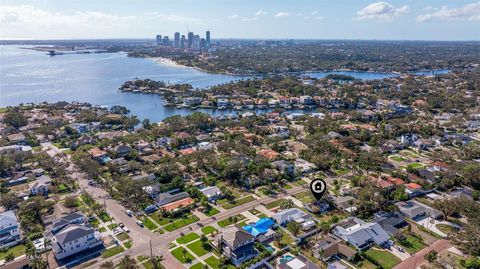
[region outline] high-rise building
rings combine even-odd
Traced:
[[[175,32],[174,37],[174,47],[178,48],[179,46],[180,48],[180,34],[179,32]]]
[[[200,49],[200,36],[198,35],[194,35],[194,49]]]
[[[161,45],[162,43],[162,36],[160,35],[156,35],[156,41],[157,45]]]
[[[188,48],[192,48],[193,47],[194,37],[194,33],[192,32],[188,32]]]
[[[165,46],[169,46],[170,44],[169,38],[168,36],[164,36],[162,40],[162,45]]]
[[[186,42],[185,35],[181,35],[180,44],[180,46],[183,50],[184,49],[186,44],[184,43]]]
[[[200,38],[199,47],[201,50],[207,49],[206,48],[206,39],[204,38]]]
[[[206,47],[209,48],[211,47],[210,32],[211,31],[206,31]]]

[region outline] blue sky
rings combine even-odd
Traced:
[[[175,31],[186,32],[187,28],[195,32],[203,32],[209,28],[212,33],[212,38],[289,38],[334,39],[439,40],[480,40],[480,1],[454,0],[370,1],[356,0],[192,0],[29,0],[0,0],[0,39],[55,39],[88,38],[153,38],[156,33],[172,36]]]

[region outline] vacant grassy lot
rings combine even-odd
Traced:
[[[213,207],[212,207],[207,211],[202,212],[207,216],[212,216],[217,214],[221,212],[217,209]]]
[[[206,235],[213,233],[217,231],[214,227],[210,226],[206,226],[202,228],[201,229],[202,233]]]
[[[275,208],[279,206],[283,201],[286,201],[286,199],[285,199],[281,198],[283,199],[279,199],[271,202],[265,205],[266,208],[269,209]]]
[[[236,200],[234,203],[230,202],[225,203],[221,205],[224,209],[230,209],[244,204],[256,200],[250,195],[249,195]]]
[[[224,227],[228,226],[244,219],[245,219],[245,216],[238,214],[238,215],[231,217],[228,218],[217,222],[218,225],[223,228]]]
[[[164,229],[170,232],[185,226],[193,223],[199,220],[197,216],[192,215],[187,218],[183,219],[179,219],[165,226],[164,225]]]
[[[197,263],[189,267],[189,269],[202,269],[204,265],[201,263]]]
[[[176,239],[176,241],[180,244],[185,244],[197,239],[201,237],[197,234],[193,232],[192,232]]]
[[[447,224],[437,224],[436,227],[438,229],[444,233],[448,235],[457,231],[458,231],[458,228],[455,227]]]
[[[171,254],[178,260],[182,263],[186,263],[191,261],[195,259],[194,258],[187,250],[182,247],[180,247],[171,251]]]
[[[401,261],[399,258],[392,254],[384,250],[382,250],[371,248],[364,253],[369,257],[374,260],[384,268],[387,269],[391,269]]]
[[[125,232],[118,234],[117,237],[120,241],[124,241],[130,239],[130,236],[126,233]]]
[[[410,234],[409,234],[407,235],[406,236],[406,240],[402,241],[397,240],[400,245],[404,248],[411,254],[415,253],[424,248],[426,245],[424,244],[422,239],[417,237]]]

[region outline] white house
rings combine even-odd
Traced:
[[[21,241],[21,237],[20,233],[18,220],[16,216],[13,211],[7,211],[0,214],[0,250],[17,244]]]
[[[55,257],[59,260],[64,259],[80,252],[93,249],[102,245],[101,234],[97,232],[88,224],[87,219],[82,213],[72,213],[54,221],[52,225],[49,228],[46,237],[51,241],[52,247]]]
[[[202,189],[200,189],[200,192],[207,197],[208,201],[211,202],[215,200],[219,199],[222,197],[222,193],[220,189],[218,187],[214,186],[209,186]]]
[[[367,223],[360,219],[353,217],[349,217],[335,226],[333,230],[333,233],[340,238],[348,242],[357,248],[362,250],[368,248],[373,244],[382,245],[389,240],[389,236],[378,223]]]
[[[47,195],[49,190],[49,186],[51,182],[51,178],[45,175],[43,175],[39,177],[34,181],[29,184],[29,187],[31,195]]]
[[[101,239],[100,233],[96,232],[93,228],[83,225],[75,224],[69,224],[55,233],[50,239],[52,243],[52,249],[56,258],[60,260],[83,251],[95,248],[103,244],[103,242]]]

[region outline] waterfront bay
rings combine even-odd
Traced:
[[[193,110],[164,107],[162,98],[156,95],[129,93],[120,92],[118,88],[124,82],[133,78],[161,80],[172,83],[189,83],[196,88],[202,88],[231,81],[248,78],[248,77],[206,73],[193,68],[175,65],[143,58],[130,58],[124,53],[80,54],[69,54],[50,57],[44,52],[31,50],[18,46],[0,46],[0,107],[32,102],[37,103],[41,102],[74,101],[88,102],[97,105],[122,105],[128,107],[132,113],[141,119],[148,118],[153,121],[159,121],[171,115],[185,115],[191,113]],[[382,79],[398,75],[391,73],[381,73],[342,71],[334,72],[319,72],[307,74],[313,77],[320,78],[332,73],[352,76],[358,79]],[[202,109],[197,111],[207,112],[213,115],[224,115],[236,112],[227,110]]]

